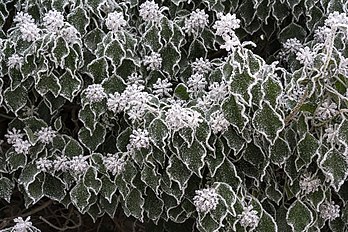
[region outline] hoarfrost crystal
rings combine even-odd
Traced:
[[[248,227],[252,228],[256,228],[258,226],[260,218],[259,219],[258,212],[255,210],[253,210],[253,206],[251,205],[244,208],[242,214],[237,216],[240,218],[239,222],[244,228]]]
[[[110,31],[115,32],[122,30],[125,27],[127,23],[124,18],[122,13],[120,12],[112,12],[114,13],[109,13],[107,18],[105,24],[108,30],[112,30]]]
[[[302,64],[306,66],[312,65],[314,61],[315,52],[312,52],[309,47],[303,47],[305,48],[300,48],[296,55],[297,56],[296,59]]]
[[[189,88],[189,92],[193,93],[195,96],[195,94],[204,90],[207,84],[207,82],[203,75],[201,74],[196,73],[196,74],[191,75],[188,80],[187,84]]]
[[[131,148],[135,148],[135,149],[139,150],[142,148],[148,148],[150,144],[149,138],[149,134],[147,130],[143,130],[139,128],[137,130],[133,130],[132,134],[130,136],[130,144]]]
[[[26,23],[21,24],[19,28],[21,33],[21,36],[23,40],[29,42],[33,42],[37,40],[40,36],[40,34],[41,30],[39,29],[35,23],[28,22]]]
[[[12,220],[16,223],[11,231],[18,232],[26,232],[33,231],[32,228],[33,230],[32,222],[30,222],[30,216],[28,216],[24,221],[22,217],[18,217]]]
[[[121,173],[124,169],[126,163],[125,158],[125,157],[121,155],[123,154],[117,153],[113,154],[107,154],[107,156],[105,157],[103,157],[103,162],[107,170],[113,174],[113,175],[117,175]]]
[[[62,13],[55,10],[49,10],[51,11],[47,12],[43,18],[43,24],[47,29],[48,31],[56,33],[57,32],[64,26],[64,17]]]
[[[36,161],[36,163],[37,169],[43,172],[47,172],[51,170],[53,167],[53,163],[50,159],[49,161],[46,157],[40,158]]]
[[[224,38],[229,35],[234,34],[234,30],[239,28],[240,26],[240,20],[236,18],[236,15],[234,14],[232,15],[229,13],[225,15],[221,14],[223,13],[218,13],[217,16],[218,19],[213,26],[213,29],[216,29],[216,35],[221,36]]]
[[[147,69],[148,70],[157,70],[161,68],[162,59],[160,54],[155,52],[152,52],[150,56],[145,56],[144,60],[144,64],[148,66]]]
[[[328,220],[331,221],[339,217],[340,207],[339,205],[335,205],[335,203],[333,200],[331,203],[327,202],[323,203],[320,207],[320,215],[324,220]]]
[[[53,161],[53,169],[56,171],[61,171],[65,172],[65,171],[69,170],[70,161],[68,159],[65,155],[62,155],[58,157]]]
[[[24,63],[24,59],[23,57],[18,55],[19,54],[14,54],[12,55],[8,58],[8,60],[7,65],[9,69],[14,68],[19,69],[23,64]]]
[[[79,38],[79,33],[75,27],[73,26],[69,26],[67,27],[62,29],[61,31],[61,35],[65,40],[68,44],[72,44],[78,40]]]
[[[146,1],[140,5],[139,14],[141,18],[145,21],[147,21],[159,23],[161,19],[163,16],[160,9],[159,8],[158,4],[157,4],[153,1]]]
[[[204,59],[201,57],[200,59],[196,58],[196,59],[191,65],[192,69],[194,73],[203,74],[204,74],[208,73],[211,69],[212,64],[210,62],[208,59]]]
[[[90,102],[94,103],[95,102],[99,102],[101,101],[107,96],[105,92],[104,93],[104,89],[101,84],[92,84],[87,87],[85,91],[86,91],[86,96]]]
[[[20,12],[15,16],[13,21],[18,24],[34,23],[34,18],[33,20],[32,16],[25,12]]]
[[[71,161],[70,159],[69,166],[69,170],[70,170],[77,175],[84,173],[87,169],[88,169],[89,165],[87,161],[88,157],[86,156],[80,155],[78,156],[74,156]]]
[[[25,134],[21,133],[21,130],[17,130],[16,128],[12,128],[12,131],[10,130],[7,131],[7,134],[5,134],[5,138],[6,138],[8,143],[10,144],[14,144],[15,143],[19,140],[22,141],[22,139],[24,135]]]
[[[153,93],[160,97],[166,96],[170,97],[171,96],[170,93],[172,91],[171,86],[172,88],[172,84],[166,79],[162,80],[159,78],[153,86]]]
[[[185,20],[185,25],[183,29],[183,30],[190,35],[193,34],[195,35],[196,34],[206,26],[208,25],[208,18],[209,16],[203,11],[205,10],[196,9],[196,11],[193,11],[190,15],[190,17]]]
[[[51,126],[47,127],[43,127],[35,134],[38,136],[38,140],[43,143],[46,144],[53,142],[53,140],[56,136],[56,131],[54,131]]]
[[[195,191],[195,195],[196,194],[193,199],[194,203],[195,206],[197,211],[200,212],[204,213],[209,212],[215,210],[219,202],[218,193],[217,195],[216,189],[212,188],[205,188],[207,189],[197,190]]]
[[[316,116],[323,120],[326,120],[331,118],[337,114],[337,107],[336,103],[332,102],[331,102],[328,100],[327,100],[319,107],[318,108],[316,114]]]
[[[319,179],[312,176],[308,173],[301,175],[301,177],[299,183],[301,190],[306,194],[307,194],[318,191],[318,189],[320,185],[320,181]]]
[[[16,140],[14,144],[13,145],[14,148],[16,153],[21,154],[27,155],[29,151],[29,149],[31,145],[29,142],[30,141],[24,140]]]
[[[216,134],[220,132],[224,132],[229,129],[228,128],[230,124],[226,119],[221,111],[216,111],[218,112],[214,112],[211,116],[209,123],[211,127],[214,134]]]

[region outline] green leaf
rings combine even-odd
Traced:
[[[141,172],[141,180],[149,187],[155,192],[156,192],[157,194],[160,183],[160,175],[158,175],[158,172],[156,167],[149,163],[145,165],[144,166]]]
[[[254,76],[250,75],[247,71],[243,71],[242,73],[238,73],[232,74],[231,78],[230,87],[231,92],[236,95],[241,95],[246,102],[249,102],[252,96],[251,95],[251,90],[254,84],[255,85],[256,84],[256,80]]]
[[[207,53],[207,49],[203,43],[197,39],[195,39],[190,45],[188,55],[188,59],[191,60],[195,60],[195,58],[199,58],[201,57],[205,58]]]
[[[161,70],[162,70],[167,73],[168,73],[169,76],[175,76],[179,69],[179,62],[181,58],[181,53],[180,53],[178,48],[174,46],[174,44],[170,42],[164,47],[160,50],[161,58],[166,62],[162,62]]]
[[[283,90],[280,82],[272,77],[273,76],[269,75],[266,80],[262,85],[265,95],[264,99],[270,102],[271,106],[275,108],[278,102],[278,99],[282,92],[282,90]]]
[[[81,89],[82,87],[82,83],[80,79],[76,76],[74,76],[71,72],[67,70],[63,75],[61,75],[59,79],[59,83],[61,87],[60,95],[65,98],[71,102],[73,101],[74,97],[76,97]]]
[[[153,191],[149,189],[146,193],[146,196],[144,206],[145,212],[147,212],[148,218],[156,222],[160,217],[163,211],[164,205],[164,203],[162,199],[156,196],[154,192]]]
[[[193,174],[187,167],[183,162],[174,155],[170,157],[168,167],[167,165],[166,171],[171,180],[176,181],[178,184],[180,189],[184,189],[187,185],[188,181],[192,175]]]
[[[271,144],[274,144],[275,140],[277,139],[280,132],[283,128],[284,127],[284,123],[282,117],[277,113],[275,111],[269,104],[265,102],[262,106],[262,108],[256,111],[252,120],[253,126],[270,141]]]
[[[285,163],[292,153],[291,152],[289,144],[283,139],[279,137],[276,139],[274,143],[270,148],[270,158],[273,163],[278,165],[279,166],[280,166]]]
[[[311,211],[302,201],[298,200],[294,201],[296,202],[293,202],[291,206],[290,206],[286,215],[287,224],[291,227],[293,232],[299,232],[306,231],[311,225],[313,221],[313,215]]]
[[[119,201],[119,197],[118,197],[115,195],[114,194],[110,202],[105,200],[102,198],[98,199],[100,200],[99,206],[100,204],[101,209],[107,213],[111,218],[114,218],[116,211],[118,207]]]
[[[89,75],[93,78],[95,84],[96,83],[101,83],[105,78],[109,77],[109,74],[108,69],[109,69],[107,61],[104,57],[102,57],[100,58],[94,59],[92,62],[87,65],[87,70]]]
[[[182,83],[179,83],[176,87],[174,91],[174,96],[175,96],[183,100],[186,100],[190,99],[187,86]]]
[[[42,96],[46,95],[49,91],[56,97],[60,94],[61,88],[62,88],[57,77],[57,76],[52,73],[51,74],[45,75],[41,74],[38,81],[35,85],[35,88],[41,95]]]
[[[236,96],[232,95],[226,99],[225,100],[222,104],[222,110],[226,119],[227,120],[240,132],[242,131],[248,122],[248,118],[245,114],[245,107],[237,101]]]
[[[278,228],[276,223],[274,219],[268,212],[264,211],[263,212],[262,217],[261,217],[258,225],[256,229],[256,231],[262,232],[267,231],[278,232]]]
[[[125,49],[124,51],[123,47],[118,40],[114,40],[108,44],[105,49],[105,53],[104,55],[111,59],[112,63],[115,68],[119,66],[124,58],[126,54]]]
[[[66,194],[65,187],[65,183],[60,179],[49,174],[46,174],[45,176],[45,180],[43,186],[43,191],[44,195],[53,200],[55,200],[59,202],[64,198]]]
[[[296,38],[302,41],[306,38],[306,34],[307,34],[304,28],[303,28],[299,25],[295,23],[291,23],[284,28],[282,30],[279,34],[280,42],[285,42],[287,39],[292,38]]]
[[[133,188],[127,196],[126,196],[124,209],[127,216],[131,215],[137,219],[141,221],[143,221],[144,205],[144,198],[143,198],[141,193],[138,189],[134,188]]]
[[[348,146],[348,121],[347,119],[343,119],[341,124],[339,125],[338,132],[338,137],[339,141],[343,143],[347,148]]]
[[[337,150],[335,149],[330,149],[324,156],[321,162],[320,161],[320,166],[322,170],[325,174],[327,178],[330,182],[330,185],[334,188],[336,192],[338,192],[340,188],[345,181],[348,175],[348,165],[346,156]]]
[[[28,197],[34,202],[31,204],[34,204],[39,201],[43,196],[44,198],[44,192],[43,188],[44,182],[44,175],[45,174],[41,173],[37,176],[36,175],[35,181],[29,184],[25,191],[28,195]]]
[[[91,151],[95,151],[99,146],[100,145],[105,141],[106,131],[105,127],[103,126],[99,123],[96,124],[96,128],[93,132],[91,136],[90,132],[85,128],[81,128],[78,134],[79,141],[89,150]]]
[[[198,219],[197,222],[197,227],[199,230],[200,231],[205,232],[209,232],[218,231],[220,227],[219,223],[218,223],[213,219],[209,213],[206,214],[202,216],[204,217]]]
[[[191,146],[188,147],[185,143],[180,146],[179,151],[179,157],[182,161],[187,167],[190,170],[196,174],[197,176],[202,177],[201,171],[204,166],[204,159],[207,154],[205,147],[199,142],[195,140],[194,141]]]
[[[115,193],[116,193],[117,187],[114,182],[111,181],[110,178],[104,175],[101,178],[102,183],[102,187],[100,192],[103,197],[110,203],[112,202],[112,199]]]
[[[161,22],[161,37],[167,44],[170,41],[174,33],[173,26],[173,22],[166,17],[162,17]]]
[[[70,50],[68,45],[66,41],[61,37],[58,37],[58,38],[54,40],[54,45],[52,49],[52,54],[53,62],[55,62],[57,68],[57,66],[64,68],[65,64],[65,59],[69,54]]]
[[[102,187],[102,181],[98,177],[98,173],[96,169],[91,167],[86,171],[86,172],[83,177],[83,182],[86,187],[90,190],[94,192],[95,195],[97,195],[100,191]]]
[[[7,178],[2,176],[0,179],[0,199],[4,199],[5,200],[9,203],[10,203],[11,195],[12,195],[12,191],[15,185],[14,184],[14,183]]]
[[[95,114],[95,112],[93,112],[92,107],[91,105],[87,104],[80,110],[78,114],[78,118],[81,120],[85,127],[89,132],[91,135],[95,129],[98,122],[97,123],[97,118]]]
[[[298,151],[299,156],[297,160],[296,161],[296,165],[298,170],[302,168],[304,164],[307,168],[311,162],[314,157],[317,153],[317,151],[319,147],[319,143],[317,139],[312,135],[310,133],[306,133],[300,141],[299,141],[297,149]],[[303,162],[303,164],[302,166],[300,166],[298,165],[298,161],[300,158]]]
[[[7,164],[9,168],[9,173],[11,173],[15,171],[20,168],[24,168],[27,162],[27,156],[22,153],[20,154],[18,154],[14,152],[10,154],[10,155],[6,160]]]
[[[148,47],[151,51],[155,52],[159,51],[162,47],[163,46],[161,42],[160,42],[161,40],[160,31],[158,26],[154,24],[152,24],[152,26],[146,30],[142,37],[143,38],[142,43],[143,44]]]
[[[83,148],[78,141],[72,138],[68,137],[69,140],[67,142],[62,153],[68,157],[72,157],[82,155],[84,154],[84,150]]]
[[[90,22],[90,18],[84,8],[80,6],[77,6],[67,17],[67,21],[72,25],[79,31],[81,35],[83,35],[87,32],[87,28]]]
[[[230,127],[228,129],[222,136],[226,139],[228,146],[234,150],[235,154],[237,154],[241,151],[244,146],[246,141],[236,132],[234,128]]]
[[[91,198],[91,194],[88,189],[82,182],[83,181],[79,181],[73,188],[70,192],[70,196],[71,200],[74,205],[79,211],[79,212],[83,214],[84,213],[88,210],[89,200]]]
[[[234,216],[236,216],[236,212],[235,211],[234,206],[237,200],[237,197],[232,187],[229,185],[223,182],[215,182],[214,185],[216,187],[214,187],[217,191],[217,193],[221,196],[224,201],[223,203],[221,199],[220,200],[220,204],[225,204],[229,213]]]
[[[26,105],[27,101],[28,94],[27,89],[26,89],[21,85],[16,88],[17,89],[12,90],[9,88],[6,89],[3,94],[4,96],[4,100],[6,104],[9,108],[12,112],[13,111],[16,115],[18,111]]]
[[[169,131],[167,126],[163,120],[159,118],[155,118],[150,124],[148,128],[150,138],[151,138],[155,145],[159,147],[160,148],[164,147],[166,145],[165,141],[166,139],[169,135]]]
[[[105,34],[101,29],[97,27],[97,28],[94,29],[88,32],[84,37],[84,39],[85,47],[93,53],[97,48],[98,44],[101,43],[103,38],[104,38]]]
[[[18,179],[18,183],[24,186],[25,189],[27,189],[29,185],[30,184],[35,181],[36,177],[40,172],[40,170],[38,170],[36,164],[32,163],[28,163],[23,169]]]

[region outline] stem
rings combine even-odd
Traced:
[[[308,95],[308,91],[307,89],[303,95],[300,100],[290,113],[285,119],[284,122],[285,122],[285,126],[288,126],[293,119],[294,119],[296,115],[300,110],[301,107],[304,103]]]

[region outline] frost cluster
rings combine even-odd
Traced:
[[[198,59],[197,57],[196,59],[191,65],[193,72],[193,73],[204,74],[208,73],[212,69],[212,65],[211,63],[208,59],[204,59],[201,57]]]
[[[52,143],[54,138],[56,137],[56,131],[54,131],[51,126],[47,127],[42,127],[36,134],[38,137],[38,139],[40,142],[45,144]]]
[[[16,69],[20,69],[22,66],[24,62],[24,58],[23,57],[18,55],[19,54],[14,54],[8,58],[8,60],[7,65],[9,69],[15,68]]]
[[[216,33],[214,33],[218,36],[222,36],[222,37],[225,42],[226,43],[220,46],[221,49],[225,49],[226,51],[230,51],[235,50],[233,49],[241,44],[235,32],[235,29],[238,29],[240,26],[240,20],[236,18],[235,14],[231,15],[230,13],[223,15],[222,13],[218,13],[217,16],[218,19],[213,26],[213,29],[216,29]]]
[[[251,205],[248,206],[243,208],[243,213],[237,216],[240,218],[239,223],[245,228],[249,227],[253,229],[257,227],[259,223],[260,219],[260,218],[257,214],[259,213],[255,210],[253,210],[253,206]]]
[[[325,220],[327,220],[332,221],[338,217],[339,217],[340,210],[340,206],[335,204],[336,203],[332,201],[330,204],[330,202],[326,202],[324,203],[320,206],[320,216]]]
[[[193,199],[194,203],[195,206],[197,211],[200,212],[204,213],[209,212],[215,210],[219,202],[219,197],[216,191],[216,189],[212,188],[204,188],[206,189],[197,190],[195,191],[195,195]]]
[[[170,129],[174,130],[178,130],[183,128],[190,127],[193,129],[197,128],[202,121],[203,121],[202,116],[200,113],[191,109],[183,107],[180,104],[176,103],[171,106],[166,113],[166,117],[165,119],[167,124]]]
[[[320,179],[316,178],[310,174],[308,173],[301,175],[301,177],[299,183],[301,189],[304,193],[305,194],[309,194],[318,191],[318,189],[320,185]]]
[[[329,100],[326,100],[319,106],[316,112],[316,116],[322,120],[327,120],[331,118],[337,114],[338,112],[337,108],[337,104],[336,103]]]
[[[150,144],[149,135],[148,131],[145,128],[145,130],[138,128],[139,129],[134,129],[131,135],[130,136],[130,140],[129,147],[132,149],[140,150],[142,148],[148,148]]]
[[[230,125],[230,124],[224,116],[222,112],[220,111],[215,111],[210,117],[210,119],[209,124],[214,134],[216,134],[220,132],[222,132],[222,133],[226,131]]]
[[[43,24],[49,32],[56,33],[58,33],[60,29],[64,26],[64,17],[62,13],[55,10],[51,10],[47,12],[43,18]]]
[[[159,23],[161,19],[163,16],[161,11],[159,8],[158,4],[156,4],[153,0],[151,1],[147,1],[141,4],[140,7],[139,12],[140,18],[141,16],[144,21],[156,22],[154,23]]]
[[[196,9],[195,11],[191,12],[190,16],[185,20],[185,25],[183,29],[187,34],[191,35],[191,34],[195,35],[207,26],[209,22],[208,18],[209,16],[203,11],[205,10]]]
[[[105,98],[107,97],[106,92],[105,94],[104,89],[101,84],[92,84],[87,87],[85,91],[87,99],[92,103],[99,102],[100,102]]]
[[[145,56],[144,59],[144,66],[145,64],[147,66],[147,70],[153,70],[151,71],[159,70],[161,67],[162,63],[162,59],[160,54],[155,52],[152,52],[149,56]]]
[[[127,23],[123,16],[123,13],[119,12],[114,12],[109,14],[105,22],[107,29],[115,33],[116,32],[122,30],[127,24]]]
[[[124,170],[126,162],[125,157],[124,155],[120,153],[116,153],[112,154],[108,153],[106,157],[105,155],[103,158],[103,162],[107,170],[113,174],[113,175],[117,175],[121,173]]]
[[[171,89],[172,85],[167,78],[162,80],[163,79],[158,78],[155,84],[153,84],[153,93],[158,96],[161,97],[165,97],[163,96],[170,97],[171,97],[172,87]]]

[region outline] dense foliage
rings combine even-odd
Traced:
[[[348,229],[348,119],[348,49],[348,4],[342,0],[248,0],[242,1],[208,0],[199,1],[183,0],[142,1],[88,0],[7,0],[0,2],[0,90],[0,134],[1,138],[0,169],[0,231],[73,230],[81,229],[82,214],[101,224],[101,218],[114,218],[121,212],[134,222],[133,230],[160,231],[330,231],[341,232]],[[58,206],[69,209],[65,216],[46,217],[39,213],[48,208],[53,212]],[[16,203],[21,210],[9,210]]]

